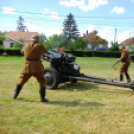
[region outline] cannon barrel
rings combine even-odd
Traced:
[[[23,43],[16,40],[6,36],[4,37],[7,38],[19,44],[19,45],[23,45]]]

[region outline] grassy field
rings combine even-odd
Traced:
[[[75,84],[68,83],[60,84],[57,90],[47,90],[46,98],[50,99],[48,103],[41,103],[39,95],[39,85],[34,77],[32,78],[26,83],[17,99],[15,100],[12,99],[12,92],[15,88],[16,84],[19,80],[19,76],[21,71],[23,67],[24,57],[7,57],[1,56],[0,59],[0,134],[134,134],[134,94],[132,90],[127,88],[118,87],[109,85],[99,84],[79,81]],[[111,65],[117,61],[117,58],[109,58],[85,57],[83,58],[77,57],[76,62],[81,68],[81,72],[88,75],[109,78],[115,79],[115,78],[119,79],[119,75],[118,70],[109,69]],[[129,73],[133,81],[134,79],[134,63],[132,63],[129,69]],[[44,66],[48,67],[50,63],[43,61]],[[120,63],[115,67],[119,69]],[[124,76],[124,82],[126,79]]]

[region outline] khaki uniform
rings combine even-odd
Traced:
[[[127,74],[128,68],[130,64],[130,60],[129,53],[125,48],[122,52],[121,57],[117,60],[120,62],[122,62],[120,69],[120,74],[124,74],[123,73]]]
[[[64,55],[66,53],[62,51],[57,51],[58,54],[60,54]]]
[[[24,67],[22,71],[20,76],[20,80],[18,84],[18,85],[22,86],[26,83],[24,82],[27,82],[30,77],[32,76],[36,77],[37,81],[40,83],[40,87],[45,87],[44,69],[43,65],[40,60],[42,52],[43,53],[47,53],[48,51],[43,45],[38,43],[32,43],[34,42],[27,44],[26,43],[23,47],[21,51],[22,55],[23,53],[26,60],[24,63]]]

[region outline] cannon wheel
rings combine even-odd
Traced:
[[[57,70],[51,67],[47,67],[49,68],[44,68],[44,75],[46,83],[45,84],[46,89],[52,89],[53,90],[57,88],[60,81],[58,72],[57,71]]]
[[[71,79],[70,82],[73,83],[77,83],[77,80],[75,79]]]

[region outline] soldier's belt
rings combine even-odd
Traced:
[[[39,61],[40,63],[40,59],[24,59],[27,61]]]

